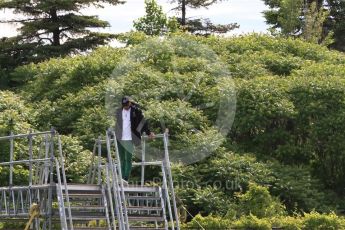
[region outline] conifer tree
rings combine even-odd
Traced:
[[[100,45],[106,44],[113,36],[112,34],[95,32],[91,29],[108,27],[109,23],[100,19],[96,16],[83,15],[79,12],[85,8],[90,6],[97,7],[103,7],[103,4],[117,5],[124,2],[121,0],[0,0],[0,9],[7,9],[11,10],[16,14],[20,15],[21,19],[5,20],[0,23],[19,23],[18,36],[10,38],[2,38],[0,46],[0,51],[7,59],[11,60],[11,64],[15,66],[32,62],[42,61],[51,57],[64,56],[73,53],[83,52]]]

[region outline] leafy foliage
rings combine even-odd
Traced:
[[[248,191],[244,194],[237,194],[237,198],[239,199],[239,212],[243,215],[247,215],[251,214],[260,218],[266,217],[279,216],[284,215],[285,207],[281,205],[279,200],[272,198],[267,188],[253,184],[250,184]]]
[[[253,215],[248,215],[250,216],[244,216],[234,223],[234,227],[238,229],[249,229],[264,230],[268,230],[272,229],[271,226],[271,225],[268,220],[264,219],[260,219]]]
[[[266,21],[271,27],[272,33],[276,35],[280,33],[284,35],[295,36],[300,36],[304,38],[309,42],[320,43],[328,45],[341,51],[344,51],[344,38],[343,34],[344,30],[345,2],[341,0],[309,0],[305,1],[297,0],[263,0],[270,9],[264,12],[264,14]],[[331,39],[333,36],[334,40]]]
[[[8,91],[0,91],[0,130],[1,136],[5,136],[10,135],[11,130],[14,134],[27,133],[30,131],[35,131],[37,126],[36,121],[38,113],[33,110],[20,96]],[[83,148],[80,144],[80,141],[72,137],[62,136],[63,149],[65,158],[66,169],[69,176],[69,180],[75,182],[84,181],[90,163],[91,153]],[[15,140],[14,147],[14,160],[28,160],[28,140],[24,139]],[[16,185],[29,183],[28,182],[29,173],[27,165],[18,165],[14,167],[13,176],[13,181]],[[8,162],[10,158],[9,153],[10,149],[8,141],[1,140],[0,143],[0,158],[1,162]],[[9,167],[0,167],[1,177],[1,185],[3,186],[8,185],[9,177]],[[38,158],[37,154],[39,147],[40,139],[33,139],[33,154],[35,158]],[[45,127],[48,131],[51,127],[45,124]]]
[[[33,123],[35,115],[31,107],[28,106],[21,97],[9,91],[0,91],[0,132],[2,136],[9,135],[11,131],[17,133],[22,131],[27,132],[32,128],[31,124]]]
[[[310,212],[314,209],[320,213],[343,210],[344,204],[344,105],[344,74],[345,56],[321,46],[290,38],[276,38],[257,34],[228,38],[212,37],[200,37],[179,33],[155,40],[141,32],[133,32],[118,36],[128,45],[123,48],[100,48],[87,55],[56,59],[20,67],[13,74],[13,79],[21,79],[25,85],[18,90],[18,96],[10,92],[2,92],[3,99],[0,103],[1,130],[8,133],[13,127],[8,125],[11,117],[16,121],[14,126],[16,133],[31,127],[42,130],[54,125],[63,135],[67,159],[68,174],[71,181],[81,181],[85,179],[90,151],[94,139],[108,127],[114,124],[113,113],[122,94],[129,94],[140,104],[154,131],[158,133],[168,126],[171,136],[171,153],[178,160],[186,156],[191,163],[199,158],[200,149],[212,154],[203,154],[203,160],[190,165],[174,165],[174,177],[178,199],[192,214],[212,215],[205,217],[198,216],[198,221],[212,229],[227,226],[251,228],[283,227],[289,229],[301,229],[326,223],[336,226],[343,221],[340,217],[325,218],[326,214],[320,214],[313,219],[302,216],[304,212]],[[230,133],[224,136],[214,126],[219,118],[217,107],[223,92],[236,96],[236,116]],[[185,226],[198,228],[195,220]],[[76,165],[78,157],[83,158],[82,164]],[[285,216],[299,212],[300,216]],[[212,102],[214,106],[202,106]],[[152,142],[153,148],[158,143]]]
[[[311,212],[310,214],[306,214],[303,216],[282,216],[271,218],[259,218],[251,214],[246,216],[242,216],[239,220],[233,221],[228,218],[220,218],[217,216],[211,215],[203,217],[199,214],[194,217],[193,220],[188,223],[183,225],[181,229],[199,229],[202,227],[205,229],[242,229],[269,230],[273,228],[281,228],[289,230],[308,230],[313,229],[317,230],[326,229],[343,229],[344,227],[345,221],[343,217],[340,217],[333,213],[326,214],[322,214],[315,212]]]
[[[318,210],[324,212],[328,212],[332,210],[336,210],[336,204],[331,201],[333,200],[337,200],[337,196],[330,190],[325,189],[320,180],[312,176],[310,169],[305,166],[300,166],[294,165],[290,166],[286,165],[282,166],[281,164],[274,163],[272,167],[275,180],[271,188],[272,194],[279,196],[279,197],[282,202],[290,212],[295,212],[298,210],[302,210],[305,212],[309,212],[314,210]],[[337,204],[340,206],[342,204]]]
[[[61,139],[63,154],[65,160],[64,165],[65,163],[66,176],[68,181],[73,183],[84,182],[87,180],[88,171],[90,166],[91,162],[92,153],[90,151],[83,149],[82,145],[78,139],[71,136],[61,136]]]
[[[334,213],[327,214],[323,215],[316,212],[311,212],[310,214],[306,213],[304,218],[303,225],[304,223],[303,229],[313,229],[317,230],[326,229],[341,229],[345,227],[344,222],[345,221],[341,219]]]
[[[146,15],[134,21],[134,27],[137,31],[141,31],[148,35],[163,35],[170,32],[176,32],[178,29],[178,24],[176,19],[174,18],[168,18],[164,13],[161,6],[159,6],[155,0],[145,0],[145,7]]]
[[[261,184],[271,184],[274,179],[270,170],[265,164],[256,161],[255,157],[248,155],[241,156],[231,153],[219,152],[214,156],[209,158],[193,166],[178,166],[174,168],[174,172],[177,188],[178,197],[187,205],[189,211],[193,213],[200,213],[205,214],[216,213],[225,215],[230,209],[236,210],[240,208],[234,208],[233,205],[234,201],[232,201],[235,193],[239,191],[247,191],[250,182],[255,182]]]
[[[225,220],[219,217],[215,216],[211,216],[203,217],[199,214],[193,218],[193,220],[186,224],[182,226],[182,229],[199,229],[201,225],[204,229],[227,229],[231,225],[231,221],[229,220]]]

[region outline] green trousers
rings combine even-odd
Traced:
[[[132,157],[134,150],[134,146],[132,141],[130,140],[121,140],[119,141],[118,142],[118,147],[120,159],[121,167],[122,178],[127,181],[128,181],[131,172],[132,166]]]

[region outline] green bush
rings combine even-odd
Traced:
[[[328,62],[322,63],[318,63],[307,61],[305,62],[304,62],[301,68],[292,71],[291,75],[297,77],[295,78],[302,77],[331,77],[344,77],[345,75],[345,66],[344,64],[340,64],[326,63]]]
[[[312,163],[314,169],[314,173],[323,181],[328,188],[331,188],[340,193],[344,192],[345,183],[343,179],[345,175],[344,165],[345,161],[345,156],[343,153],[345,133],[345,121],[343,116],[345,109],[345,83],[344,78],[332,77],[323,78],[321,77],[316,77],[312,78],[300,78],[298,82],[294,82],[290,90],[291,100],[299,114],[296,120],[293,128],[295,141],[296,145],[305,146],[304,151],[313,154]]]
[[[87,86],[92,86],[108,78],[119,61],[122,56],[127,52],[123,49],[119,49],[107,47],[103,47],[98,49],[86,56],[82,55],[73,57],[62,58],[56,58],[34,65],[29,65],[18,68],[12,75],[18,79],[24,79],[28,82],[25,86],[24,84],[22,93],[25,95],[25,98],[31,101],[38,101],[45,99],[52,101],[62,98],[69,93],[75,93]]]
[[[294,70],[299,69],[301,64],[303,61],[301,58],[295,57],[291,55],[287,55],[283,53],[271,52],[269,52],[265,51],[267,52],[262,52],[261,51],[259,55],[257,55],[260,61],[264,63],[265,67],[273,74],[278,75],[288,76]]]
[[[200,163],[197,167],[193,169],[195,174],[200,178],[200,181],[207,181],[209,186],[216,185],[220,187],[223,191],[231,196],[238,191],[244,191],[248,190],[249,184],[250,182],[254,182],[261,185],[270,184],[274,181],[274,178],[272,172],[269,167],[269,165],[261,162],[258,162],[255,156],[248,154],[244,154],[240,155],[235,153],[225,151],[221,149],[218,149],[216,154],[205,161]]]
[[[336,214],[332,213],[328,214],[321,214],[316,212],[313,212],[309,213],[305,213],[305,215],[303,219],[303,228],[301,229],[310,230],[327,230],[344,229],[345,227],[345,222],[343,218],[339,218]]]
[[[34,122],[36,114],[32,109],[21,97],[9,91],[0,91],[0,136],[6,136],[10,135],[11,130],[14,134],[19,134],[28,133],[33,127],[32,125]],[[28,143],[27,139],[17,139],[14,144],[14,151],[13,160],[19,160],[28,159],[28,149],[27,145]],[[28,169],[23,165],[15,165],[13,173],[13,183],[18,184],[28,183]],[[0,162],[10,162],[10,140],[0,140]],[[0,186],[7,186],[9,183],[9,166],[0,166]]]
[[[199,214],[198,214],[189,222],[181,226],[181,229],[226,229],[230,229],[231,223],[231,221],[224,219],[220,218],[222,217],[210,216],[203,217]]]
[[[78,139],[71,136],[61,136],[61,139],[63,155],[65,160],[64,165],[65,163],[66,176],[68,181],[74,183],[85,183],[88,175],[89,169],[90,164],[91,166],[91,160],[92,154],[90,151],[83,149],[81,143]]]
[[[212,213],[220,215],[224,215],[229,212],[235,210],[234,215],[240,215],[239,209],[235,204],[234,193],[240,191],[247,191],[250,180],[259,184],[272,184],[274,179],[272,172],[266,164],[256,161],[256,158],[248,154],[242,156],[238,154],[230,153],[218,148],[217,153],[196,164],[187,166],[183,165],[174,165],[173,170],[174,179],[176,186],[176,193],[180,200],[193,215],[200,213],[204,215],[208,215]]]
[[[238,212],[242,215],[247,215],[252,214],[257,217],[261,218],[266,217],[280,216],[285,214],[285,208],[278,199],[271,196],[267,188],[252,183],[249,185],[249,189],[246,193],[242,194],[237,194],[238,202]]]
[[[159,133],[166,127],[170,128],[172,153],[178,160],[180,156],[188,156],[190,161],[200,159],[198,153],[206,148],[208,153],[217,153],[197,164],[178,169],[174,174],[177,181],[186,180],[196,184],[189,188],[179,187],[177,191],[193,214],[200,212],[204,214],[234,212],[234,191],[247,192],[249,181],[268,186],[273,195],[279,197],[290,212],[316,210],[322,212],[342,207],[345,184],[345,166],[344,143],[345,135],[344,106],[345,98],[344,69],[345,55],[314,44],[310,44],[297,39],[276,38],[255,34],[226,38],[211,36],[207,38],[188,35],[181,33],[159,40],[151,40],[141,33],[128,33],[118,37],[129,45],[124,48],[100,48],[87,55],[54,59],[38,64],[32,64],[18,68],[12,75],[12,79],[26,84],[17,90],[21,97],[6,91],[0,93],[0,131],[4,136],[13,130],[17,133],[27,132],[31,128],[44,130],[54,126],[62,134],[67,136],[65,141],[73,147],[67,151],[73,153],[68,160],[71,181],[84,181],[89,157],[85,148],[91,148],[95,137],[103,133],[107,126],[113,125],[114,104],[118,104],[120,94],[129,94],[142,105],[154,131]],[[212,125],[217,124],[218,111],[223,93],[231,97],[235,92],[230,76],[235,78],[236,98],[231,104],[236,110],[236,117],[229,135],[225,136],[226,142],[224,151],[220,147],[225,137]],[[72,172],[78,153],[85,159],[83,166],[77,167],[76,174]],[[3,146],[1,156],[5,159],[8,146]],[[211,192],[219,195],[212,204]],[[225,120],[232,121],[233,117],[223,115]],[[220,205],[227,198],[229,203]],[[230,182],[235,186],[226,187]],[[114,98],[111,90],[116,90]],[[216,182],[221,186],[212,186]],[[7,169],[2,169],[4,176]],[[249,209],[243,213],[249,214]]]
[[[237,229],[248,230],[246,229],[259,230],[271,230],[272,228],[272,227],[269,221],[265,219],[260,219],[255,216],[251,214],[247,216],[242,216],[239,220],[235,221],[232,225],[233,228]]]
[[[307,161],[311,157],[306,153],[302,154],[301,147],[292,144],[294,137],[290,131],[290,127],[297,114],[294,104],[288,98],[289,82],[287,79],[277,79],[273,77],[264,77],[251,80],[236,79],[237,93],[237,100],[236,117],[231,132],[231,136],[232,140],[239,144],[246,151],[260,153],[266,156],[270,155],[282,161],[286,161],[291,163]]]
[[[36,113],[29,104],[24,101],[20,96],[13,93],[9,91],[0,91],[0,135],[4,136],[9,135],[12,130],[15,134],[28,132],[32,128],[32,124],[35,120]]]
[[[236,80],[238,95],[236,116],[231,135],[232,139],[247,151],[255,152],[266,160],[268,155],[286,164],[301,164],[312,165],[316,175],[325,183],[326,187],[341,193],[345,185],[343,179],[345,171],[343,167],[345,158],[343,152],[345,123],[343,114],[345,106],[345,83],[344,78],[334,77],[313,77],[291,77],[283,79],[276,79],[266,77],[249,80]]]
[[[301,72],[308,71],[313,71],[315,65],[324,66],[327,72],[332,65],[342,72],[340,65],[344,63],[344,55],[338,52],[330,51],[326,48],[315,44],[311,44],[298,39],[287,38],[273,38],[269,36],[254,34],[249,34],[225,39],[223,38],[211,37],[207,39],[198,39],[202,42],[210,46],[224,61],[228,63],[234,77],[251,79],[258,76],[270,75],[270,73],[281,75],[290,75],[290,73],[299,72],[299,69],[302,68]],[[322,75],[323,70],[321,68],[317,76]],[[317,63],[314,65],[310,64]]]
[[[298,211],[300,213],[316,210],[323,212],[328,212],[332,210],[336,210],[337,205],[339,205],[339,199],[332,191],[325,189],[320,180],[311,175],[310,167],[293,165],[282,165],[278,163],[272,164],[272,168],[274,179],[270,189],[272,193],[280,198],[290,213]]]
[[[267,35],[251,34],[247,35],[244,35],[233,38],[223,39],[221,43],[226,47],[225,51],[231,53],[237,53],[242,54],[249,51],[259,52],[267,50],[277,53],[289,54],[293,56],[299,57],[306,60],[313,60],[318,62],[329,61],[333,63],[340,63],[344,60],[344,56],[340,52],[336,52],[330,51],[325,47],[319,45],[308,43],[299,39],[288,38],[288,39],[282,37],[280,38],[273,38]],[[215,39],[205,41],[211,45],[218,44],[214,42]]]
[[[214,187],[209,186],[202,188],[198,188],[195,190],[195,194],[193,198],[192,199],[193,205],[199,210],[201,214],[215,214],[222,215],[226,214],[230,206],[229,198],[224,194],[224,192]]]
[[[205,229],[241,229],[245,230],[249,229],[256,230],[270,230],[273,228],[288,230],[336,230],[345,228],[345,222],[343,217],[340,217],[333,213],[327,214],[322,214],[316,212],[306,213],[305,212],[304,216],[279,216],[268,218],[259,218],[251,214],[242,216],[236,220],[232,220],[227,217],[213,216],[212,215],[203,217],[199,214],[194,217],[191,221],[182,225],[182,229],[203,229],[199,226],[201,226]]]
[[[271,225],[272,223],[272,228],[275,228],[287,230],[301,230],[302,228],[302,218],[299,217],[301,216],[278,216],[280,217],[275,217],[271,219],[270,218]]]
[[[37,120],[38,126],[46,129],[52,125],[62,134],[73,134],[81,137],[85,145],[91,141],[101,133],[103,134],[109,125],[110,120],[104,106],[105,90],[104,82],[92,87],[86,87],[80,90],[76,93],[68,93],[62,98],[55,101],[43,100],[34,104],[38,111]],[[91,133],[91,128],[94,128]]]

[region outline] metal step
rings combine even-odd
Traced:
[[[104,220],[106,219],[105,215],[99,216],[92,216],[94,215],[86,216],[73,216],[72,214],[72,220],[78,222],[87,222],[93,220]]]
[[[157,192],[159,191],[159,187],[155,186],[134,186],[130,185],[122,188],[125,190],[123,191],[128,193],[129,192],[142,193],[153,192]]]
[[[69,192],[78,191],[84,191],[88,192],[95,191],[101,191],[101,187],[99,185],[91,184],[69,184],[67,185],[67,189]],[[62,190],[65,190],[65,188],[66,187],[62,186]]]
[[[127,194],[126,199],[129,200],[160,200],[161,198],[157,196],[128,196]]]
[[[74,230],[106,230],[109,228],[105,227],[74,227]]]
[[[130,230],[141,230],[152,229],[161,230],[165,230],[165,228],[161,228],[151,227],[135,226],[130,226]]]
[[[132,211],[134,210],[138,211],[136,210],[140,211],[144,210],[153,211],[162,211],[162,208],[160,207],[156,207],[140,206],[129,206],[128,205],[127,210]]]
[[[131,221],[141,221],[139,222],[144,221],[164,221],[164,217],[160,216],[128,216],[128,220]]]
[[[71,210],[72,211],[88,211],[92,210],[103,211],[105,210],[105,207],[103,206],[96,205],[94,206],[70,206]],[[68,207],[65,208],[68,209]]]
[[[79,199],[94,198],[101,198],[104,196],[100,193],[69,193],[69,196],[70,200]]]
[[[90,184],[68,184],[67,189],[71,203],[72,219],[74,223],[86,223],[93,220],[106,220],[105,207],[97,204],[98,200],[104,198],[102,192],[101,186]],[[160,202],[159,191],[159,187],[155,186],[142,186],[126,185],[122,188],[125,193],[125,197],[128,202],[137,200],[141,206],[127,206],[128,214],[128,219],[131,223],[156,222],[163,222],[164,218],[161,214],[163,210],[161,206],[157,203],[160,206],[155,206],[151,207],[142,205],[147,202]],[[75,227],[74,230],[85,230],[90,229],[99,230],[108,229],[105,227]],[[156,229],[155,227],[151,226],[143,227],[145,226],[134,226],[129,228],[138,230],[149,229]],[[83,204],[88,202],[91,202],[85,205]],[[160,227],[159,229],[165,229]]]
[[[72,211],[72,219],[82,217],[93,217],[97,218],[101,217],[102,218],[106,218],[105,216],[105,212],[103,211]],[[56,213],[58,216],[58,210],[53,210],[55,214]],[[67,217],[68,219],[68,216]]]

